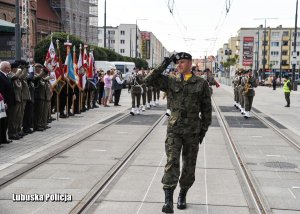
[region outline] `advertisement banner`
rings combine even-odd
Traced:
[[[242,62],[243,66],[249,66],[253,65],[253,53],[254,41],[254,37],[243,37],[243,60]]]

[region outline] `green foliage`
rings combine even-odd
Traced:
[[[107,59],[108,57],[106,52],[105,49],[95,46],[90,47],[93,48],[93,53],[95,61],[96,60],[103,61],[107,61]]]
[[[135,63],[136,67],[140,68],[143,67],[145,69],[149,68],[148,67],[148,62],[146,60],[138,58],[133,58],[133,60]]]

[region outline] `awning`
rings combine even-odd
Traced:
[[[15,31],[15,24],[4,20],[0,19],[0,32],[14,33]]]

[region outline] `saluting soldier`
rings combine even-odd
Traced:
[[[28,75],[26,79],[27,79],[27,84],[29,92],[30,98],[31,99],[27,100],[24,112],[23,123],[23,132],[29,134],[33,132],[33,120],[34,102],[34,93],[35,89],[34,82],[34,66],[33,66],[31,67],[30,67]]]
[[[45,84],[45,98],[44,105],[43,118],[42,125],[43,123],[43,128],[46,129],[50,128],[50,126],[48,126],[48,120],[51,114],[51,104],[52,92],[50,80],[51,77],[45,72],[43,77],[42,80]]]
[[[177,205],[178,209],[186,209],[186,195],[189,189],[195,181],[195,170],[197,157],[199,146],[202,142],[205,135],[211,122],[212,113],[211,96],[208,83],[202,78],[193,74],[191,70],[192,68],[192,55],[182,52],[165,59],[159,67],[155,69],[150,75],[146,77],[145,81],[147,85],[151,85],[167,93],[168,99],[168,105],[172,115],[168,118],[167,135],[165,143],[165,151],[167,156],[167,160],[162,181],[165,194],[165,203],[163,206],[162,211],[166,213],[173,213],[173,194],[179,180],[180,190]],[[162,74],[172,61],[176,63],[180,76],[176,77],[171,75],[166,76]],[[183,163],[181,173],[179,168],[180,164],[180,159],[181,153]]]
[[[247,76],[245,77],[244,86],[244,97],[245,113],[244,118],[248,119],[249,117],[250,119],[250,112],[252,107],[253,99],[255,95],[255,93],[254,88],[257,87],[257,81],[252,75],[252,71],[251,68],[248,72]]]
[[[43,122],[43,119],[46,95],[46,88],[45,83],[42,78],[44,75],[44,70],[42,65],[38,63],[36,63],[35,66],[35,71],[34,82],[35,88],[34,99],[35,97],[34,104],[34,131],[43,131],[45,130]]]
[[[8,79],[9,78],[12,84],[14,92],[15,98],[14,96],[15,100],[13,107],[9,109],[9,116],[10,120],[8,122],[8,135],[9,139],[13,140],[17,140],[23,137],[24,136],[19,135],[18,132],[19,124],[19,120],[21,116],[22,94],[22,85],[19,77],[20,77],[22,73],[22,69],[18,67],[20,65],[19,61],[16,61],[10,65],[12,69],[11,71],[8,75]]]
[[[24,126],[22,130],[25,113],[26,106],[27,104],[31,99],[30,92],[27,80],[29,75],[29,69],[28,71],[29,65],[24,61],[22,61],[22,74],[20,75],[20,79],[22,86],[22,97],[21,110],[21,114],[19,119],[18,120],[18,125],[19,135],[26,135],[29,133],[25,131],[24,130]]]

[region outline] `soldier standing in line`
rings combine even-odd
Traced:
[[[27,100],[24,112],[23,123],[23,132],[29,134],[33,133],[33,119],[34,101],[34,95],[35,91],[34,82],[34,70],[32,65],[32,69],[29,70],[29,73],[27,79],[27,83],[29,91],[30,97],[30,98],[31,99]]]
[[[141,85],[142,89],[143,87],[143,92],[141,96],[142,96],[142,111],[145,111],[146,109],[146,100],[147,88],[144,82],[144,77],[145,79],[146,75],[144,68],[143,68],[139,71],[139,75],[141,75],[142,80],[143,78],[143,83]]]
[[[132,105],[132,109],[130,113],[133,117],[136,114],[140,114],[139,108],[140,106],[141,95],[143,94],[143,90],[142,86],[141,86],[143,82],[143,78],[141,74],[135,73],[130,87],[131,93]],[[137,69],[136,72],[138,71]]]
[[[25,114],[25,109],[27,104],[31,99],[30,92],[27,80],[28,78],[29,73],[28,67],[29,69],[29,65],[24,61],[23,61],[21,66],[22,70],[22,74],[20,75],[20,79],[22,86],[22,97],[21,112],[20,116],[18,120],[18,127],[19,135],[25,135],[29,134],[25,131],[27,130],[24,131],[24,126],[22,130],[22,128]]]
[[[245,78],[244,89],[244,97],[245,113],[244,118],[248,119],[249,117],[250,119],[250,113],[253,101],[255,94],[254,88],[257,87],[257,81],[252,75],[252,71],[251,69],[247,71],[249,72]]]
[[[244,88],[243,83],[244,85],[244,75],[245,71],[240,71],[242,72],[238,82],[238,92],[240,105],[239,107],[242,115],[246,114],[245,113],[244,104],[244,98],[243,94]]]
[[[35,90],[34,99],[35,97],[34,104],[34,131],[43,131],[45,130],[43,122],[44,108],[45,104],[46,92],[46,88],[45,83],[42,78],[44,76],[44,72],[43,67],[41,64],[37,63],[36,65],[35,63],[35,75],[34,80]]]
[[[238,110],[239,106],[239,102],[238,87],[239,77],[239,73],[237,70],[235,73],[235,76],[232,81],[234,92],[234,108],[235,106]]]
[[[160,66],[153,71],[145,80],[146,84],[154,86],[162,91],[167,92],[169,105],[171,115],[168,119],[167,136],[165,143],[165,150],[167,157],[167,162],[165,166],[164,175],[162,179],[163,187],[165,194],[165,203],[161,211],[168,213],[173,213],[173,194],[179,180],[180,187],[180,191],[177,204],[178,209],[186,209],[186,195],[189,189],[195,181],[195,170],[198,151],[199,147],[199,143],[201,144],[211,122],[212,113],[211,96],[208,83],[202,78],[195,75],[191,72],[192,64],[192,55],[182,52],[165,59]],[[180,77],[168,76],[161,74],[172,61],[177,63],[177,68],[180,74]],[[181,176],[179,170],[181,151],[182,153],[182,164]]]
[[[43,117],[42,122],[43,126],[41,126],[45,129],[51,128],[48,125],[48,120],[51,115],[51,104],[52,92],[50,80],[51,77],[46,73],[44,73],[44,78],[43,76],[42,81],[44,81],[45,85],[45,98],[44,105],[43,109],[44,109],[43,113]]]
[[[10,65],[12,69],[11,72],[7,75],[10,80],[13,87],[15,98],[15,102],[13,106],[9,110],[9,116],[10,120],[8,122],[8,135],[9,139],[13,140],[17,140],[23,137],[23,135],[19,135],[18,132],[19,118],[20,118],[22,102],[22,85],[19,77],[20,77],[22,73],[22,69],[19,68],[19,64],[20,65],[18,61],[16,61]]]

